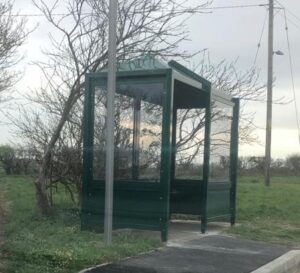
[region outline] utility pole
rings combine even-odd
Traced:
[[[265,186],[270,186],[270,175],[271,155],[271,148],[272,126],[272,110],[273,76],[273,53],[274,55],[273,47],[273,34],[274,12],[274,0],[269,0],[269,22],[268,45],[268,70],[267,93],[267,110],[266,127],[266,131],[265,154]]]
[[[106,245],[111,245],[112,241],[112,232],[113,210],[113,193],[114,171],[114,118],[115,114],[114,105],[115,94],[116,84],[116,40],[117,18],[117,10],[118,0],[110,0],[109,5],[109,30],[108,53],[108,66],[107,89],[107,114],[106,143],[106,162],[105,185],[105,207],[104,230],[104,239]]]

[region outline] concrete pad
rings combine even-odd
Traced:
[[[230,224],[221,222],[208,223],[207,233],[203,234],[200,230],[201,226],[201,221],[189,221],[173,220],[169,227],[169,236],[167,246],[172,247],[172,246],[176,247],[188,245],[191,241],[206,237],[208,236],[224,234],[225,230],[230,226]]]

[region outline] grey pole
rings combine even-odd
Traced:
[[[118,3],[117,0],[110,0],[109,9],[109,30],[108,53],[108,68],[107,91],[107,117],[106,140],[106,164],[105,187],[105,207],[104,230],[104,237],[106,245],[111,245],[112,241],[112,231],[113,209],[113,193],[114,171],[114,103],[116,84],[116,41],[117,19],[117,7]]]
[[[270,186],[270,176],[271,154],[271,148],[272,126],[272,97],[273,89],[272,91],[273,85],[273,34],[274,12],[274,0],[269,0],[269,23],[268,46],[268,70],[267,93],[267,110],[266,127],[266,131],[265,154],[265,186]]]

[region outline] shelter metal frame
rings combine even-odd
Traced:
[[[201,217],[201,231],[205,232],[208,221],[223,220],[235,223],[237,169],[238,141],[239,100],[223,93],[213,89],[210,82],[173,60],[166,65],[154,59],[145,58],[143,61],[135,60],[120,66],[117,75],[117,93],[131,97],[133,102],[132,174],[130,178],[120,180],[114,179],[114,191],[113,228],[131,228],[155,230],[159,230],[163,241],[167,240],[171,214],[192,214]],[[82,201],[81,220],[83,229],[103,230],[105,186],[104,180],[93,178],[94,143],[95,101],[95,90],[100,87],[105,89],[107,82],[107,71],[86,74],[85,88],[83,157],[82,186]],[[193,109],[195,108],[204,109],[205,117],[203,160],[203,174],[201,179],[179,179],[175,178],[176,152],[176,135],[177,113],[178,109]],[[161,150],[158,179],[139,179],[139,160],[141,121],[140,110],[142,101],[148,101],[162,107],[161,139]],[[222,107],[226,107],[231,111],[230,134],[230,148],[228,172],[228,178],[215,182],[211,175],[212,164],[211,149],[213,138],[211,133],[213,105],[217,101]],[[148,92],[147,88],[153,90]]]

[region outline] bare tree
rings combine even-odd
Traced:
[[[55,152],[60,145],[60,141],[64,141],[64,145],[71,145],[75,138],[71,135],[76,131],[77,136],[76,145],[82,145],[77,141],[81,139],[82,87],[85,73],[99,70],[107,65],[107,44],[108,8],[106,0],[72,0],[68,2],[67,6],[63,7],[65,1],[58,0],[51,6],[46,2],[36,0],[35,5],[44,15],[53,28],[53,34],[50,38],[51,42],[51,49],[43,51],[49,60],[45,63],[37,63],[44,76],[44,84],[29,98],[31,102],[37,103],[42,110],[39,114],[35,112],[22,122],[17,122],[17,126],[23,131],[23,137],[36,141],[36,146],[42,151],[41,156],[39,174],[35,182],[38,204],[42,214],[47,214],[50,208],[47,190],[49,183],[49,173],[52,161],[55,157]],[[163,58],[176,57],[186,58],[192,56],[186,52],[178,49],[179,44],[187,38],[188,33],[184,26],[184,20],[190,15],[201,11],[202,7],[209,3],[202,1],[197,4],[189,5],[189,1],[159,0],[121,0],[119,4],[119,20],[117,38],[117,61],[128,60],[149,53]],[[53,16],[58,9],[60,14],[63,8],[66,15],[59,17]],[[64,134],[68,134],[68,140],[63,139]]]
[[[36,159],[39,165],[39,173],[35,182],[38,204],[42,214],[47,214],[51,208],[50,198],[47,190],[61,182],[66,187],[75,201],[74,188],[80,195],[80,171],[82,144],[83,81],[85,73],[101,70],[107,65],[107,38],[108,10],[107,1],[81,0],[71,0],[66,7],[66,15],[59,17],[53,15],[61,12],[61,5],[66,2],[57,0],[52,7],[42,1],[34,3],[41,10],[53,28],[53,33],[50,37],[51,43],[51,49],[43,51],[49,60],[45,63],[37,62],[44,76],[44,80],[40,88],[33,90],[32,95],[27,98],[34,105],[31,109],[27,107],[22,109],[20,113],[23,119],[13,119],[22,138],[26,139],[37,155]],[[205,3],[189,6],[187,1],[157,0],[124,0],[119,2],[119,14],[117,58],[119,62],[132,59],[147,54],[155,55],[165,59],[176,58],[192,58],[191,54],[179,50],[180,43],[186,39],[188,34],[182,23],[188,15],[199,12]],[[205,59],[194,70],[210,80],[219,88],[224,90],[237,97],[241,97],[245,104],[248,100],[263,100],[263,86],[258,83],[258,74],[253,70],[238,74],[235,63],[228,64],[224,62],[214,66]],[[181,112],[178,122],[182,121],[181,134],[177,144],[178,151],[182,151],[182,162],[191,162],[203,146],[203,139],[201,131],[204,125],[203,112]],[[253,125],[249,116],[242,114],[243,121],[241,137],[243,141],[252,141],[251,132]],[[130,131],[126,128],[118,127],[116,139],[119,150],[129,145],[123,136],[129,137]],[[157,150],[156,145],[151,153],[155,156]],[[158,134],[148,130],[145,134]],[[116,122],[120,122],[120,116],[116,116]],[[184,128],[184,122],[192,125]]]
[[[255,113],[246,112],[245,107],[250,101],[263,101],[265,97],[265,84],[259,83],[259,74],[254,68],[243,72],[238,71],[236,61],[230,63],[223,61],[217,64],[212,64],[209,57],[204,56],[198,64],[190,68],[210,81],[215,88],[233,96],[241,99],[241,104],[239,128],[239,142],[242,144],[248,143],[249,144],[257,141],[254,131],[256,128],[253,121]],[[204,137],[205,113],[204,109],[192,109],[184,110],[177,111],[177,135],[176,150],[177,152],[176,163],[179,167],[183,166],[182,170],[183,176],[195,169],[195,163],[197,168],[197,173],[201,175],[204,146]],[[224,115],[225,109],[218,109],[217,105],[213,105],[212,108],[211,122],[213,126],[211,134],[211,149],[212,155],[215,155],[214,162],[218,167],[225,166],[224,160],[228,160],[225,155],[229,157],[230,137],[230,128],[232,111],[229,109],[228,113]]]
[[[239,131],[240,143],[242,144],[255,142],[257,139],[253,132],[256,127],[253,121],[256,112],[246,112],[245,107],[249,102],[258,101],[265,101],[266,87],[265,83],[261,83],[260,80],[258,71],[254,68],[244,71],[240,71],[237,67],[237,60],[229,63],[224,60],[217,64],[210,63],[210,57],[206,58],[203,58],[194,69],[201,75],[213,83],[214,87],[241,100],[240,126]]]
[[[27,21],[23,18],[17,17],[12,12],[13,8],[13,4],[9,0],[0,3],[0,92],[6,91],[12,87],[20,77],[19,78],[19,73],[14,70],[15,65],[18,64],[22,57],[18,52],[21,45],[23,45],[28,35],[25,26]]]

